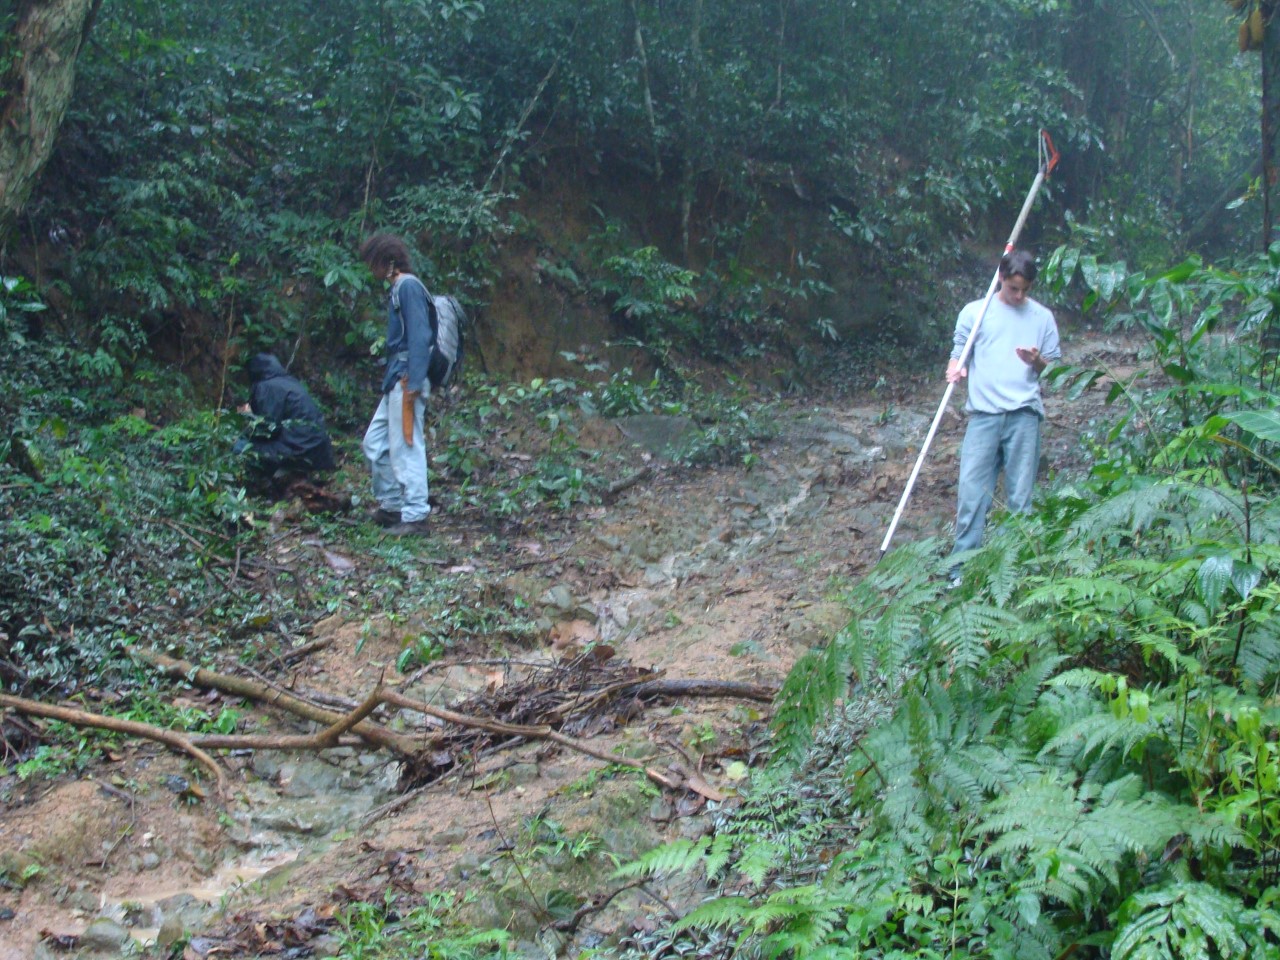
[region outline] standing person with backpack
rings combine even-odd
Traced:
[[[373,519],[395,536],[426,534],[429,513],[425,420],[426,400],[432,386],[427,374],[435,341],[435,307],[427,289],[413,272],[411,253],[403,240],[391,234],[377,233],[365,239],[358,254],[375,279],[390,284],[385,344],[386,368],[381,387],[381,399],[364,436],[362,449],[371,466],[373,494],[378,503]]]

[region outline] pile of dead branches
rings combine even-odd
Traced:
[[[432,704],[424,694],[413,695],[412,680],[399,690],[378,683],[359,704],[331,696],[302,695],[263,678],[251,678],[212,671],[154,651],[132,649],[132,655],[170,679],[232,695],[313,724],[317,729],[310,734],[194,735],[79,710],[0,694],[0,706],[29,716],[55,719],[83,727],[95,727],[149,739],[189,754],[211,772],[221,797],[227,789],[226,774],[211,752],[223,750],[323,750],[343,745],[389,750],[402,762],[401,789],[421,788],[488,753],[531,741],[543,741],[611,763],[634,767],[666,789],[692,789],[711,800],[719,797],[697,772],[672,764],[663,771],[594,747],[586,740],[625,725],[655,702],[696,696],[731,697],[770,702],[777,691],[760,685],[717,681],[671,680],[615,657],[612,648],[599,646],[565,661],[522,665],[518,680],[509,660],[488,687],[452,709]],[[396,732],[386,722],[391,710],[420,718],[415,733]]]

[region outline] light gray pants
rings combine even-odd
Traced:
[[[422,394],[414,402],[413,445],[405,444],[402,422],[403,385],[397,382],[390,392],[383,396],[364,436],[362,449],[371,466],[373,496],[384,510],[401,513],[403,522],[417,521],[429,516],[427,459],[424,424],[426,403]]]
[[[1003,471],[1007,508],[1014,513],[1027,512],[1030,508],[1040,453],[1041,417],[1033,410],[1026,408],[998,414],[971,413],[961,449],[957,497],[955,553],[981,546],[986,516],[993,502],[999,474]]]

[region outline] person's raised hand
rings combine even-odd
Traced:
[[[1035,368],[1037,372],[1043,370],[1046,364],[1042,357],[1039,347],[1016,347],[1015,351],[1018,357],[1025,363]]]

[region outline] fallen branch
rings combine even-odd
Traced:
[[[496,720],[474,717],[424,703],[391,691],[382,692],[383,702],[405,709],[413,710],[461,726],[531,740],[543,740],[556,743],[567,748],[610,764],[627,766],[642,772],[650,779],[664,788],[673,790],[680,786],[681,781],[662,774],[638,761],[591,747],[582,742],[559,733],[549,726],[512,724]]]
[[[175,679],[181,679],[202,687],[217,689],[227,693],[277,707],[297,716],[331,727],[349,716],[318,708],[301,699],[259,683],[199,668],[188,662],[153,651],[130,647],[129,654]],[[414,738],[394,733],[374,723],[362,719],[350,727],[350,731],[369,743],[389,750],[401,756],[411,756],[434,745],[435,740]],[[221,737],[207,736],[195,741],[211,748],[232,749],[240,748],[279,749],[314,749],[317,745],[314,737]]]
[[[586,918],[602,911],[618,896],[626,891],[640,887],[648,882],[649,877],[642,877],[606,893],[598,893],[580,907],[571,917],[553,922],[551,926],[558,931],[571,934],[575,933]]]
[[[278,659],[285,664],[291,666],[314,653],[324,649],[331,645],[334,641],[334,637],[327,637],[312,641],[304,645],[281,654]]]
[[[214,775],[219,795],[225,796],[226,781],[222,769],[212,757],[193,743],[189,737],[173,731],[139,722],[125,720],[6,695],[0,694],[0,707],[6,707],[27,715],[57,720],[81,727],[91,727],[113,731],[156,741],[187,754],[203,765]]]
[[[411,738],[391,732],[367,719],[383,703],[456,726],[524,740],[544,740],[606,763],[631,767],[667,790],[690,789],[711,800],[724,798],[695,772],[673,764],[664,773],[641,762],[602,750],[557,731],[550,724],[520,724],[474,716],[437,706],[377,686],[355,710],[341,715],[325,710],[264,683],[216,673],[166,655],[134,648],[130,654],[172,677],[278,707],[309,720],[326,724],[326,729],[309,736],[202,735],[183,739],[189,746],[213,749],[246,749],[317,750],[341,744],[343,734],[353,733],[372,744],[389,749],[403,757],[413,757],[438,746],[443,737]],[[609,686],[586,700],[589,705],[628,689],[635,696],[730,696],[769,701],[776,692],[771,688],[754,684],[701,680],[676,681],[648,679],[639,682],[627,681]]]
[[[351,730],[374,711],[382,702],[380,695],[382,688],[378,687],[362,704],[353,711],[317,734],[292,736],[214,735],[202,735],[191,738],[194,743],[204,747],[219,749],[287,749],[298,750],[325,749],[342,745],[342,734]]]
[[[646,466],[610,484],[606,489],[606,495],[615,496],[646,479],[652,474],[652,466]]]
[[[778,687],[740,682],[705,680],[672,680],[661,679],[644,681],[635,688],[634,695],[639,698],[656,697],[724,697],[755,700],[762,702],[772,702],[778,693]]]

